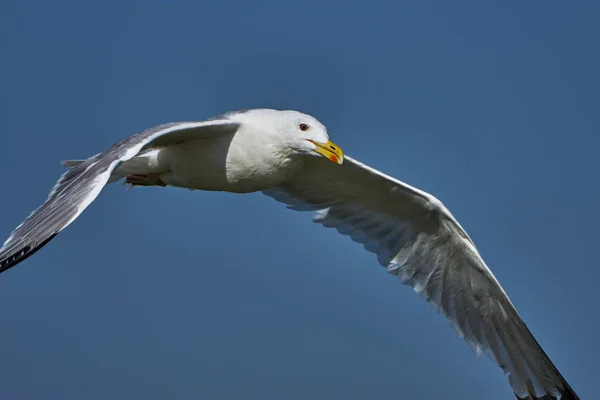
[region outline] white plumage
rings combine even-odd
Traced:
[[[172,186],[202,190],[214,190],[241,193],[261,191],[295,210],[314,211],[314,221],[350,237],[376,255],[378,262],[403,283],[409,285],[450,321],[456,330],[477,353],[484,352],[504,370],[517,397],[532,399],[579,399],[528,330],[504,291],[481,257],[474,244],[460,224],[437,198],[343,155],[339,147],[331,142],[324,126],[312,116],[293,111],[260,110],[230,113],[204,121],[165,124],[133,135],[86,160],[62,162],[70,168],[59,180],[45,203],[28,217],[11,235],[0,250],[0,272],[8,269],[30,256],[76,219],[101,191],[104,185],[125,178],[131,185]]]

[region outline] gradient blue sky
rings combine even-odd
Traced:
[[[392,2],[274,1],[5,1],[0,2],[0,97],[2,192],[0,199],[0,228],[5,236],[45,198],[62,170],[59,160],[91,156],[124,136],[163,122],[206,118],[228,110],[258,107],[293,108],[312,113],[328,126],[331,137],[350,155],[439,197],[465,226],[537,339],[582,398],[597,398],[598,249],[600,148],[599,7],[598,2],[446,1]],[[35,256],[0,277],[0,391],[6,399],[269,399],[357,399],[378,398],[511,399],[512,392],[500,369],[484,357],[477,358],[446,322],[415,294],[381,269],[373,256],[348,239],[311,223],[309,214],[295,213],[264,196],[192,192],[179,189],[134,189],[113,185],[70,227]]]

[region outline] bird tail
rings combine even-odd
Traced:
[[[85,162],[86,160],[76,159],[78,160],[65,160],[61,161],[61,164],[65,167],[70,169],[75,167]],[[113,171],[113,173],[109,179],[107,183],[113,183],[123,178],[124,176]]]
[[[113,171],[107,183],[114,183],[126,177],[131,174],[163,173],[168,171],[168,166],[160,161],[158,157],[159,149],[154,149],[141,154],[139,154],[133,158],[125,162]],[[77,159],[75,160],[64,160],[60,162],[64,167],[73,168],[87,161],[88,160]]]

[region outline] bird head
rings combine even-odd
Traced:
[[[287,155],[294,154],[300,156],[315,156],[322,157],[337,164],[342,164],[344,160],[344,154],[340,147],[330,141],[326,127],[313,116],[296,111],[290,110],[257,109],[232,112],[228,117],[242,123],[248,127],[252,127],[251,132],[259,132],[263,138],[268,137],[269,146],[278,153]]]
[[[342,164],[344,159],[344,154],[340,147],[330,140],[325,126],[315,118],[309,115],[294,111],[285,112],[284,121],[285,128],[283,130],[289,145],[298,152],[310,155],[323,157],[334,163]]]

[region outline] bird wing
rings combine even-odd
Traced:
[[[15,229],[0,249],[0,272],[7,270],[29,257],[50,241],[61,231],[74,221],[90,204],[98,195],[108,181],[112,173],[121,163],[134,157],[141,152],[150,149],[180,142],[235,132],[239,126],[238,123],[223,117],[197,122],[173,122],[153,127],[132,135],[114,144],[105,150],[80,163],[73,164],[71,168],[61,176],[52,189],[46,201],[37,209],[30,214],[24,222]]]
[[[310,158],[298,172],[282,186],[267,190],[265,194],[299,211],[315,211],[314,221],[350,237],[376,255],[380,264],[426,299],[433,308],[447,318],[458,333],[478,355],[482,351],[504,370],[517,397],[528,399],[575,399],[579,399],[545,353],[522,320],[506,294],[480,255],[473,242],[458,222],[439,200],[429,194],[384,174],[347,156],[341,167],[320,158]]]

